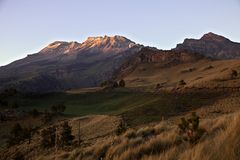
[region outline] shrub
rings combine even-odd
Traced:
[[[137,137],[136,132],[134,129],[129,129],[129,131],[128,129],[124,135],[126,137],[129,139],[132,139]]]
[[[21,152],[17,152],[14,156],[13,159],[16,160],[24,160],[25,159],[23,154]]]
[[[10,102],[8,103],[8,107],[13,108],[11,109],[15,109],[19,108],[19,107],[18,103],[14,101],[15,102]]]
[[[7,142],[8,146],[10,146],[18,144],[23,140],[23,134],[24,136],[23,131],[23,129],[19,123],[16,123],[12,128],[10,132],[10,136],[8,138]]]
[[[119,82],[119,87],[125,87],[125,82],[122,78]]]
[[[213,68],[215,68],[211,65],[208,66],[203,69],[204,70],[208,70]]]
[[[41,133],[41,146],[44,148],[49,148],[54,146],[55,145],[56,133],[56,127],[54,126],[50,127],[47,128],[42,130]]]
[[[124,133],[127,129],[127,127],[126,123],[122,120],[118,126],[116,130],[116,135],[120,135]]]
[[[109,144],[111,143],[106,143],[102,144],[96,147],[94,151],[95,158],[99,160],[103,160],[105,157],[107,152],[111,145]]]
[[[33,110],[29,112],[30,115],[35,118],[36,116],[37,118],[40,114],[38,110],[37,109],[33,109]]]
[[[30,145],[31,139],[31,138],[33,130],[31,127],[25,128],[24,128],[18,123],[16,123],[13,127],[10,133],[10,135],[7,142],[8,144],[8,146],[10,146],[18,144],[22,141],[26,139],[28,139]]]
[[[14,88],[8,88],[4,90],[1,94],[5,96],[6,97],[8,97],[13,96],[17,94],[17,90]]]
[[[106,80],[108,81],[105,81],[101,83],[101,87],[112,88],[118,88],[119,86],[119,85],[116,81],[110,80]]]
[[[113,88],[118,88],[119,86],[119,84],[117,82],[113,82]]]
[[[69,125],[67,121],[66,121],[62,124],[60,134],[60,144],[62,147],[65,146],[71,145],[73,141],[74,137],[72,134],[72,129]]]
[[[155,88],[156,89],[160,89],[162,86],[158,83]]]
[[[41,119],[41,121],[45,124],[49,123],[52,119],[52,115],[47,111],[46,110]]]
[[[231,70],[231,78],[233,79],[237,77],[238,76],[238,72],[235,70]]]
[[[199,128],[199,115],[198,117],[194,111],[191,116],[191,117],[186,120],[185,118],[181,118],[181,122],[178,126],[180,130],[179,131],[179,135],[181,138],[181,140],[187,141],[192,144],[196,144],[200,139],[205,132],[206,132],[205,129],[201,128]]]
[[[66,107],[64,104],[59,104],[51,106],[51,112],[55,114],[61,114],[65,111]]]
[[[107,86],[110,82],[111,81],[104,81],[99,85],[102,87],[103,87]]]
[[[69,154],[68,160],[76,160],[79,156],[80,158],[82,154],[82,150],[80,148],[76,148],[78,149],[73,150],[70,155]]]
[[[178,84],[181,86],[182,86],[186,85],[186,82],[184,80],[180,80]]]
[[[32,127],[28,127],[23,129],[23,133],[24,137],[22,138],[27,139],[28,139],[28,144],[32,143],[31,142],[32,135],[33,131],[33,128]]]
[[[141,129],[137,132],[137,136],[138,135],[144,138],[148,138],[154,135],[156,132],[155,128],[147,127]]]

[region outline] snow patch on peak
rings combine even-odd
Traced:
[[[55,42],[54,42],[50,44],[45,48],[48,48],[53,49],[58,47],[63,44],[67,42],[57,41]]]

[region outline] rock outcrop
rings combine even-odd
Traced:
[[[178,44],[175,50],[187,50],[193,52],[198,53],[207,57],[210,57],[214,59],[239,59],[240,57],[240,43],[233,42],[228,39],[224,37],[210,32],[210,33],[204,35],[202,38],[198,39],[185,39],[183,43],[182,44]]]

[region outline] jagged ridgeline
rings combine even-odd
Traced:
[[[84,43],[72,42],[67,42],[57,41],[50,44],[39,52],[34,54],[29,55],[25,58],[18,60],[0,68],[0,89],[9,88],[15,88],[22,92],[52,92],[80,88],[93,87],[100,86],[102,82],[110,80],[119,80],[127,76],[135,70],[139,68],[139,64],[145,63],[156,64],[156,63],[162,66],[169,67],[184,63],[197,62],[203,59],[214,60],[238,59],[240,56],[240,44],[223,37],[210,32],[199,39],[185,39],[183,43],[177,45],[177,47],[171,50],[160,50],[150,47],[145,47],[134,42],[122,36],[115,36],[111,37],[107,36],[101,37],[89,37]]]

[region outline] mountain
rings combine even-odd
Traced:
[[[16,61],[6,66],[0,67],[0,89],[12,87],[25,92],[49,92],[80,88],[93,87],[99,86],[101,82],[111,79],[119,79],[124,77],[134,71],[138,67],[146,63],[166,68],[179,65],[185,63],[189,63],[193,64],[203,59],[207,60],[210,64],[210,60],[227,59],[240,59],[240,43],[233,42],[222,36],[210,32],[210,33],[204,35],[199,39],[185,39],[183,43],[177,45],[177,47],[171,50],[161,50],[151,47],[145,47],[134,42],[122,36],[89,37],[84,43],[72,42],[57,41],[50,44],[37,53],[29,55],[25,58]]]
[[[137,44],[126,38],[121,36],[112,36],[114,37],[105,36],[103,37],[89,37],[84,43],[72,42],[67,42],[57,41],[50,44],[39,52],[34,54],[29,55],[25,58],[16,61],[6,66],[0,68],[0,88],[11,87],[15,87],[21,91],[32,92],[45,92],[56,91],[74,88],[90,87],[99,85],[102,81],[113,78],[115,71],[119,69],[123,62],[140,50],[142,46]]]
[[[88,37],[88,38],[85,42],[81,43],[75,42],[67,42],[57,41],[52,43],[38,53],[43,54],[72,54],[82,52],[94,53],[98,52],[99,53],[110,54],[114,54],[121,53],[135,46],[136,44],[130,40],[122,36],[115,36],[111,37],[107,36],[102,37],[101,36],[97,37]]]
[[[209,57],[216,59],[239,59],[240,57],[240,43],[233,42],[226,38],[211,32],[204,35],[199,39],[185,39],[183,43],[182,44],[178,44],[175,50],[186,50],[198,53],[203,55]]]

